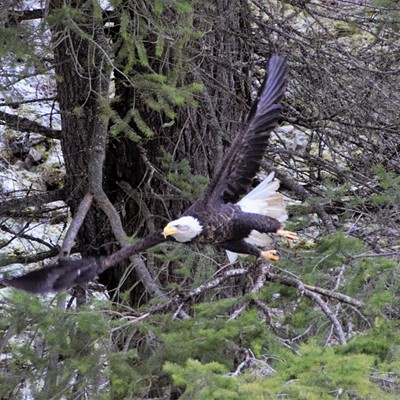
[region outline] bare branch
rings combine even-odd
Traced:
[[[29,196],[9,199],[10,200],[3,199],[0,203],[0,215],[7,216],[7,212],[13,210],[21,210],[28,207],[41,207],[45,204],[50,203],[56,201],[65,200],[66,196],[66,193],[64,189],[59,189],[57,190],[51,191]]]
[[[15,25],[25,20],[41,19],[44,18],[45,14],[45,10],[43,9],[35,9],[33,10],[23,10],[21,11],[13,10],[8,13],[8,25]]]
[[[249,292],[250,294],[254,294],[259,292],[261,290],[265,283],[266,278],[266,274],[269,270],[271,266],[268,264],[263,262],[261,265],[258,262],[257,264],[259,268],[258,274],[256,280],[254,284],[251,288]],[[229,319],[232,320],[240,316],[245,310],[250,302],[250,300],[248,300],[238,308],[232,313]]]
[[[43,252],[27,255],[11,256],[0,259],[0,267],[6,266],[12,264],[26,264],[35,263],[55,257],[59,254],[59,248],[55,247],[49,251]],[[71,252],[77,252],[80,250],[77,248],[73,248]]]
[[[187,293],[185,297],[188,298],[196,296],[206,291],[216,287],[220,285],[223,281],[232,277],[240,276],[248,274],[249,272],[247,268],[238,268],[236,269],[228,270],[224,272],[219,276],[211,281],[203,284],[192,290]]]
[[[335,315],[330,309],[328,306],[322,299],[318,294],[306,289],[303,290],[304,295],[310,298],[318,304],[324,313],[331,321],[338,336],[339,343],[343,345],[347,344],[346,343],[345,335],[342,327],[339,321]],[[299,289],[301,289],[300,286]]]
[[[346,295],[329,290],[314,286],[310,285],[304,283],[298,279],[293,277],[285,276],[271,272],[272,271],[266,271],[267,278],[271,280],[288,286],[297,287],[297,288],[301,287],[308,290],[339,301],[346,303],[355,307],[359,308],[364,306],[363,302]]]
[[[55,101],[56,99],[56,97],[52,96],[54,97],[40,98],[31,99],[23,100],[19,101],[7,102],[0,103],[0,107],[8,107],[17,108],[21,105],[26,104],[38,103],[50,101]]]
[[[82,200],[74,217],[68,229],[60,251],[60,257],[63,258],[69,257],[72,247],[79,230],[82,225],[87,214],[93,202],[93,195],[89,192]]]
[[[28,222],[19,232],[15,232],[5,224],[0,224],[0,230],[11,234],[14,236],[10,241],[10,242],[16,238],[20,238],[39,243],[47,247],[52,250],[52,249],[57,247],[53,245],[40,238],[24,233],[25,229],[29,226]]]
[[[32,132],[37,133],[49,138],[56,139],[61,139],[61,131],[48,128],[38,123],[27,118],[15,115],[0,111],[0,121],[4,121],[5,125],[12,129],[23,132]]]

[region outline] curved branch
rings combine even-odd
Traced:
[[[93,202],[93,195],[89,192],[82,200],[74,217],[66,233],[60,252],[60,257],[65,258],[69,256],[74,242],[80,228],[83,223],[86,216]]]

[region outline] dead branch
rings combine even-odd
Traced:
[[[206,291],[216,287],[220,285],[224,281],[229,278],[248,274],[249,270],[246,268],[238,268],[236,269],[228,270],[224,272],[218,277],[209,282],[205,283],[190,291],[186,294],[185,298],[188,299],[192,297],[196,296]]]
[[[40,194],[32,195],[24,197],[14,198],[8,200],[4,199],[0,202],[0,215],[7,216],[7,212],[15,210],[22,210],[28,207],[43,207],[43,204],[45,204],[66,199],[66,193],[64,189],[59,189],[53,191],[45,192]]]
[[[18,24],[23,21],[25,20],[40,19],[44,18],[45,14],[45,10],[43,9],[34,9],[32,10],[21,10],[23,11],[11,10],[9,11],[7,17],[8,19],[7,24],[10,26]]]
[[[61,139],[61,131],[48,128],[38,123],[27,118],[15,115],[0,111],[0,121],[4,121],[5,125],[10,128],[22,132],[32,132],[37,133],[49,138],[56,139]]]
[[[265,169],[269,172],[275,171],[275,176],[282,182],[284,186],[288,188],[298,195],[300,199],[304,202],[311,196],[307,191],[285,172],[281,170],[275,170],[268,165],[263,165]],[[336,232],[332,218],[327,214],[322,204],[315,205],[315,211],[320,218],[329,233],[333,233]]]
[[[50,101],[56,101],[56,97],[52,96],[54,97],[37,98],[33,99],[29,99],[17,101],[7,102],[0,103],[0,107],[6,107],[17,108],[21,105],[26,104],[38,103]]]
[[[55,257],[59,254],[59,247],[55,247],[51,250],[34,254],[25,255],[11,256],[5,257],[0,259],[0,268],[11,264],[27,264],[40,262]],[[76,253],[80,251],[80,248],[74,247],[71,252]]]
[[[267,271],[270,269],[271,265],[266,263],[261,263],[261,266],[258,262],[257,264],[259,269],[255,283],[254,283],[249,292],[250,294],[254,294],[259,292],[265,284]],[[234,311],[231,315],[229,319],[232,320],[238,318],[246,309],[250,302],[250,300],[248,300]]]
[[[40,238],[24,233],[24,232],[28,227],[30,223],[29,222],[25,224],[25,226],[18,232],[14,231],[6,225],[4,224],[0,224],[0,230],[1,230],[8,233],[13,235],[13,238],[8,241],[6,245],[12,242],[15,238],[20,238],[39,243],[47,247],[51,250],[57,247]],[[1,247],[6,247],[2,245]]]
[[[93,195],[89,192],[82,200],[75,215],[66,233],[62,246],[60,250],[60,258],[66,258],[70,256],[71,250],[79,230],[82,225],[87,214],[93,202]]]
[[[267,278],[271,280],[288,286],[297,287],[297,288],[301,286],[305,289],[322,295],[348,304],[355,307],[359,308],[364,306],[363,302],[346,295],[326,289],[310,285],[304,283],[298,279],[293,277],[285,276],[268,271],[266,274]]]

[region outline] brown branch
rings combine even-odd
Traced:
[[[56,247],[56,246],[50,244],[44,240],[40,238],[30,235],[23,233],[28,226],[29,226],[29,221],[19,232],[15,232],[5,224],[0,224],[0,230],[1,230],[8,233],[13,235],[14,237],[7,243],[11,243],[14,239],[19,238],[39,243],[47,247],[52,250],[52,249]],[[4,247],[6,246],[1,246]]]
[[[14,198],[7,200],[3,198],[0,204],[0,215],[7,215],[7,212],[14,210],[20,210],[24,209],[28,207],[41,207],[45,204],[61,200],[65,200],[66,196],[66,193],[64,189],[59,189],[53,191],[45,192],[40,194],[32,195],[24,197]]]
[[[4,121],[5,125],[10,128],[18,131],[27,132],[32,132],[37,133],[49,138],[57,139],[61,139],[61,131],[48,128],[38,123],[27,118],[15,115],[0,111],[0,121]]]
[[[269,172],[275,171],[275,177],[282,182],[284,186],[291,190],[298,195],[300,199],[304,202],[311,197],[307,191],[285,172],[281,170],[275,170],[268,164],[264,163],[263,167]],[[328,215],[321,204],[317,204],[319,205],[315,205],[315,211],[320,218],[329,233],[335,233],[336,231],[332,218]]]
[[[161,298],[168,301],[169,298],[155,281],[148,270],[145,264],[137,253],[165,240],[160,233],[146,237],[134,245],[128,245],[128,237],[123,228],[120,216],[103,189],[103,170],[105,158],[105,150],[109,139],[107,127],[100,119],[101,112],[99,104],[99,109],[98,116],[95,120],[95,124],[91,140],[90,153],[90,159],[88,173],[89,190],[93,193],[94,198],[101,209],[107,216],[114,234],[122,249],[112,255],[103,258],[99,261],[93,260],[85,265],[85,260],[81,261],[90,277],[99,274],[117,263],[129,257],[134,266],[139,278],[150,295]],[[109,79],[103,83],[102,89],[108,89]],[[187,314],[181,311],[182,318],[188,318]],[[79,274],[76,278],[80,280]],[[107,40],[101,42],[108,43]],[[98,31],[97,34],[102,35]]]
[[[65,258],[69,257],[74,242],[79,230],[82,225],[87,214],[93,202],[93,195],[88,192],[82,200],[66,233],[60,252],[60,258]]]
[[[55,257],[59,254],[59,248],[55,247],[51,250],[34,254],[24,255],[12,256],[8,257],[0,258],[0,268],[11,264],[27,264],[40,262]],[[79,252],[79,249],[75,247],[72,250],[73,253]]]

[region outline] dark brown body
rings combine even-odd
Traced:
[[[189,209],[186,214],[198,219],[203,228],[202,232],[196,237],[190,243],[207,244],[211,244],[238,253],[253,254],[251,255],[260,256],[260,249],[253,245],[245,241],[253,230],[263,233],[275,233],[282,228],[282,224],[276,219],[263,215],[252,213],[246,213],[242,211],[239,205],[228,203],[222,205],[217,211],[206,207],[201,210],[200,206],[197,210]]]

